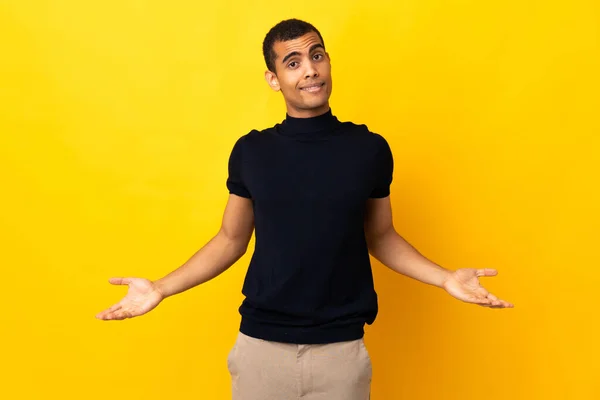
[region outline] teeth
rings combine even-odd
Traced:
[[[308,88],[304,88],[301,90],[311,91],[319,89],[322,86],[320,85],[315,85],[317,86],[306,87]]]

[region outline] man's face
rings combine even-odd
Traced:
[[[305,118],[320,115],[329,110],[328,102],[332,89],[330,56],[325,52],[321,41],[315,32],[310,32],[298,38],[283,42],[275,42],[273,49],[277,55],[274,62],[276,74],[266,70],[265,77],[272,89],[277,91],[281,90],[285,100],[288,114],[293,117]]]

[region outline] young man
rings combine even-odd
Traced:
[[[373,284],[369,253],[393,270],[422,282],[442,288],[459,300],[493,308],[513,307],[510,303],[499,299],[480,286],[478,277],[496,275],[497,271],[490,269],[461,269],[449,271],[426,259],[394,230],[389,194],[393,170],[393,157],[387,141],[364,126],[340,121],[332,114],[329,103],[332,86],[330,59],[319,31],[309,23],[293,19],[280,22],[270,30],[263,42],[263,51],[267,67],[265,79],[273,90],[282,92],[288,113],[282,123],[261,131],[254,130],[238,139],[231,152],[227,185],[230,192],[220,232],[181,267],[155,282],[139,278],[111,278],[110,283],[129,285],[128,293],[119,303],[98,314],[98,318],[107,320],[129,318],[144,314],[157,306],[162,299],[210,280],[226,270],[245,253],[252,234],[256,229],[256,243],[242,291],[246,297],[239,309],[242,318],[236,342],[228,357],[234,400],[287,400],[301,397],[307,400],[367,400],[369,396],[372,372],[370,358],[363,340],[364,324],[373,324],[378,310],[377,297]]]

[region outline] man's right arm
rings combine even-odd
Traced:
[[[162,295],[166,297],[182,292],[212,279],[225,271],[245,254],[254,229],[254,213],[251,199],[230,194],[224,213],[220,230],[213,238],[180,267],[154,283]]]

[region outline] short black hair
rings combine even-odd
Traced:
[[[275,42],[280,41],[287,41],[295,39],[304,35],[310,32],[315,32],[320,39],[324,50],[325,48],[325,43],[319,31],[310,23],[296,19],[288,19],[280,22],[269,30],[263,42],[263,53],[266,65],[269,71],[276,73],[275,66],[275,60],[277,56],[273,48]]]

